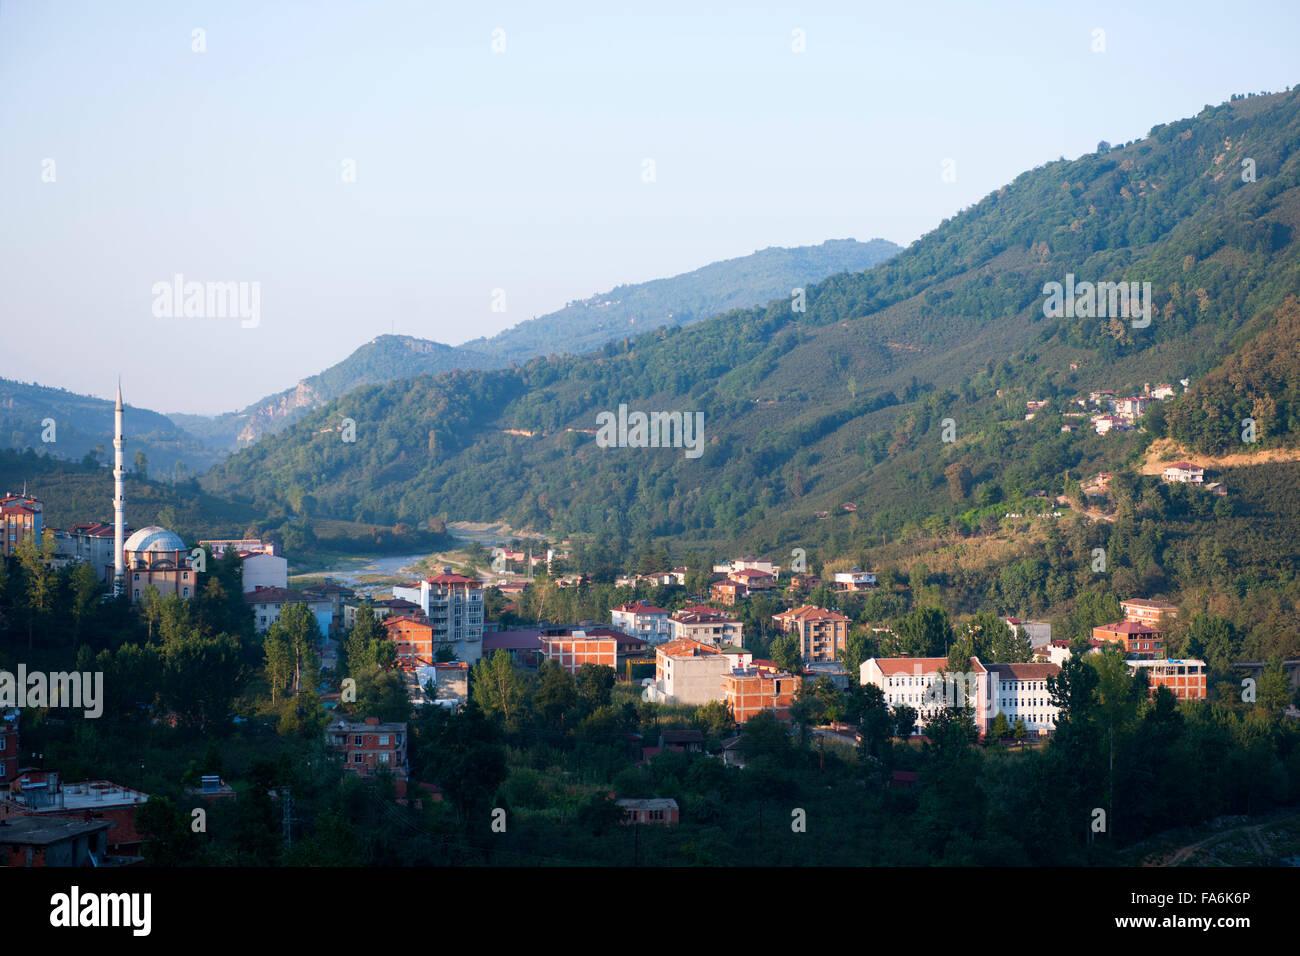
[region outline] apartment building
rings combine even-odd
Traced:
[[[43,509],[42,502],[34,497],[9,494],[0,499],[0,555],[13,556],[22,542],[26,540],[32,540],[39,544],[43,533],[43,525],[42,521]]]
[[[1124,617],[1124,621],[1143,624],[1156,628],[1160,628],[1166,620],[1176,618],[1178,611],[1177,606],[1167,601],[1142,599],[1135,598],[1120,602]]]
[[[1155,658],[1163,656],[1163,632],[1149,625],[1127,621],[1094,627],[1092,635],[1094,639],[1103,642],[1119,644],[1127,656],[1139,658]]]
[[[669,639],[673,641],[686,639],[699,641],[717,646],[728,645],[743,647],[743,623],[726,611],[703,605],[697,605],[675,612],[669,619]]]
[[[727,651],[714,645],[689,639],[680,639],[656,647],[656,672],[654,684],[647,687],[643,693],[643,700],[699,706],[722,698],[722,678],[736,668],[752,663],[752,655],[741,650]]]
[[[652,645],[669,640],[669,612],[643,600],[625,604],[610,610],[612,625],[627,634],[641,638]]]
[[[393,597],[415,602],[434,629],[436,643],[454,643],[457,659],[473,664],[482,657],[482,644],[484,628],[483,591],[482,583],[476,579],[452,573],[450,568],[445,568],[442,574],[421,581],[411,587],[393,587]]]
[[[403,722],[381,722],[377,717],[368,717],[363,722],[335,721],[326,728],[327,739],[334,750],[343,756],[345,771],[368,781],[373,780],[381,768],[392,772],[397,797],[405,797],[408,771],[407,752],[407,724]]]
[[[722,688],[722,700],[729,707],[737,724],[742,724],[764,710],[772,710],[780,720],[788,720],[795,695],[800,683],[800,678],[781,669],[771,661],[754,660],[748,665],[735,667],[723,675]]]
[[[837,661],[838,652],[846,648],[850,619],[843,614],[823,608],[810,605],[804,606],[774,615],[772,620],[784,633],[797,635],[800,643],[800,656],[805,662],[826,663]]]
[[[617,637],[611,633],[589,633],[582,629],[557,633],[540,633],[542,659],[554,661],[570,673],[575,675],[583,663],[617,668],[619,647]]]

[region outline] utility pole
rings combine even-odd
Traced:
[[[283,820],[284,838],[287,846],[292,844],[291,830],[292,797],[290,788],[286,787],[283,791],[283,800],[284,816]]]
[[[639,823],[633,823],[634,841],[634,858],[633,865],[635,868],[638,864],[639,854]]]

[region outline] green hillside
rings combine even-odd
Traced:
[[[864,243],[845,238],[799,249],[773,248],[705,266],[690,273],[647,282],[620,286],[506,330],[490,338],[482,338],[454,347],[409,336],[383,335],[362,346],[343,361],[285,391],[262,400],[237,413],[214,416],[172,414],[173,421],[218,449],[233,449],[280,430],[303,417],[307,412],[366,384],[379,384],[416,375],[433,375],[450,370],[503,368],[541,356],[585,353],[635,332],[685,325],[729,309],[759,304],[832,274],[870,268],[896,254],[900,247],[880,238]]]
[[[58,389],[0,379],[0,446],[21,450],[29,448],[67,460],[80,461],[89,453],[97,454],[99,463],[112,463],[115,402]],[[164,415],[128,404],[125,419],[128,465],[132,468],[136,452],[144,452],[147,459],[147,471],[186,474],[200,472],[224,456]],[[54,431],[48,431],[45,419],[54,419]],[[54,441],[45,441],[46,434]]]

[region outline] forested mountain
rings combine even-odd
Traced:
[[[382,335],[365,344],[341,362],[241,411],[218,416],[171,415],[173,421],[220,449],[242,447],[265,434],[274,434],[314,409],[362,385],[383,383],[420,374],[436,374],[447,370],[500,368],[542,356],[585,353],[629,334],[669,326],[683,326],[729,309],[756,305],[833,274],[870,268],[897,253],[900,247],[881,238],[865,242],[831,239],[817,246],[765,249],[752,254],[711,264],[682,275],[618,287],[525,322],[489,338],[482,338],[454,347],[410,336]]]
[[[97,457],[99,464],[112,464],[115,402],[55,388],[0,379],[0,446],[20,450],[31,448],[58,458],[79,461],[89,454]],[[125,419],[128,467],[133,467],[134,456],[142,451],[147,459],[147,471],[186,474],[197,473],[224,456],[164,415],[128,404]],[[46,419],[53,419],[54,427],[50,429]]]
[[[608,292],[566,305],[563,309],[517,325],[491,337],[468,342],[462,347],[493,357],[496,368],[546,355],[586,353],[602,347],[607,341],[669,325],[685,325],[738,308],[752,307],[790,294],[793,288],[837,274],[861,271],[883,262],[902,250],[895,244],[879,238],[865,243],[846,239],[829,240],[815,247],[769,248],[745,256],[717,262],[689,273],[639,284],[621,285]]]
[[[1242,346],[1242,328],[1271,329],[1269,314],[1300,282],[1295,230],[1300,198],[1300,92],[1241,98],[1151,131],[1146,139],[1026,172],[873,271],[835,276],[808,288],[806,313],[794,311],[788,297],[682,328],[668,327],[608,345],[596,355],[535,360],[518,369],[462,373],[362,388],[316,412],[274,443],[262,442],[209,473],[206,485],[259,502],[277,502],[294,483],[313,493],[323,513],[366,520],[419,520],[435,514],[637,538],[668,535],[772,550],[811,540],[845,550],[856,541],[926,520],[941,523],[1031,490],[1063,491],[1067,479],[1121,461],[1141,437],[1061,431],[1059,413],[1023,421],[1025,399],[1067,400],[1090,389],[1113,388],[1129,395],[1144,383],[1202,377]],[[624,403],[633,409],[704,412],[705,453],[692,459],[678,449],[599,448],[594,439],[597,415]],[[1117,319],[1044,317],[1044,285],[1067,278],[1152,283],[1151,325]],[[355,444],[328,430],[346,416],[358,422]],[[944,443],[939,426],[953,418],[956,442]],[[954,466],[959,476],[955,493],[945,472]],[[818,523],[817,511],[833,511],[839,518]],[[838,511],[845,501],[859,505],[851,516]],[[1249,158],[1256,178],[1242,175]]]

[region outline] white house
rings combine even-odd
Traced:
[[[643,600],[622,605],[611,609],[611,625],[632,636],[657,644],[669,639],[669,612],[665,609],[654,606]]]
[[[838,591],[847,591],[851,592],[865,590],[875,587],[877,582],[875,573],[863,572],[856,567],[847,572],[835,572],[833,579],[834,589]]]
[[[261,587],[244,594],[244,599],[252,607],[256,632],[262,633],[269,629],[272,623],[277,621],[283,608],[289,605],[300,603],[306,604],[315,618],[323,637],[329,634],[333,616],[333,606],[328,598],[309,595],[299,591],[277,587]]]
[[[1166,467],[1163,473],[1163,479],[1167,482],[1204,483],[1204,469],[1188,462],[1177,462]]]

